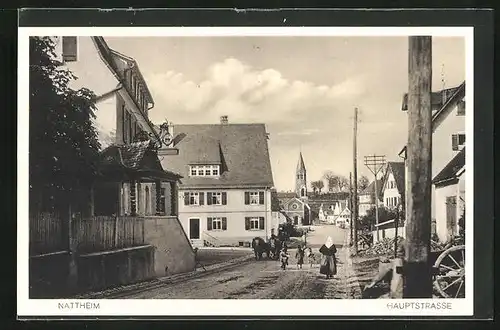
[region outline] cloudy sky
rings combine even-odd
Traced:
[[[197,37],[115,38],[108,37],[107,41],[110,47],[136,59],[155,100],[155,107],[150,113],[151,120],[156,123],[167,119],[175,124],[218,123],[220,115],[227,115],[231,123],[265,123],[270,134],[269,142],[275,185],[280,191],[293,189],[295,168],[298,160],[299,150],[303,153],[309,180],[318,180],[327,169],[348,176],[352,168],[352,134],[354,108],[359,107],[358,142],[358,174],[370,174],[363,164],[363,156],[371,154],[386,155],[388,160],[399,160],[397,155],[407,139],[407,116],[400,110],[402,97],[408,87],[408,42],[406,37]],[[458,86],[465,78],[465,43],[463,38],[434,38],[433,39],[433,89],[443,87],[442,77],[444,72],[445,87]]]

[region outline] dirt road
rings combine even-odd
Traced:
[[[312,267],[308,264],[304,265],[302,269],[297,269],[293,250],[289,266],[286,270],[281,270],[279,262],[270,260],[252,261],[237,266],[231,269],[184,281],[180,283],[168,284],[144,291],[130,293],[126,295],[120,295],[119,298],[134,299],[334,299],[357,298],[352,296],[352,283],[346,277],[349,273],[344,250],[340,250],[338,256],[339,261],[338,268],[338,275],[332,279],[327,279],[319,273],[319,265],[315,263]]]

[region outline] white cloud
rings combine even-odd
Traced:
[[[175,122],[205,123],[216,122],[221,115],[228,115],[230,122],[261,122],[268,123],[299,122],[310,118],[311,113],[320,116],[326,112],[336,111],[335,115],[341,116],[342,110],[349,106],[348,102],[354,97],[360,96],[365,93],[364,76],[357,76],[333,86],[317,85],[311,82],[295,80],[291,81],[283,77],[281,73],[273,69],[258,70],[233,58],[229,58],[222,62],[215,63],[207,69],[204,80],[197,82],[189,80],[181,73],[175,72],[155,73],[145,77],[156,101],[156,106],[151,112],[151,120],[160,121],[166,117]],[[301,134],[313,134],[305,131]]]

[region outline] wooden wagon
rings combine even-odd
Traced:
[[[433,283],[437,293],[444,298],[465,298],[465,245],[452,245],[436,251],[431,251],[430,260],[434,265],[434,279]]]

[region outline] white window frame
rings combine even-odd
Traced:
[[[199,192],[189,192],[189,205],[199,206],[200,205],[200,201]]]
[[[248,230],[262,230],[260,229],[259,228],[259,221],[260,221],[258,217],[251,217],[250,220],[250,229]]]
[[[211,205],[223,205],[222,202],[222,192],[211,192]]]
[[[252,191],[250,192],[249,193],[249,204],[252,205],[260,205],[259,202],[259,192]]]
[[[212,219],[212,230],[218,231],[222,231],[222,218],[220,217],[215,217],[213,218]]]
[[[220,166],[218,165],[190,165],[190,171],[189,169],[190,176],[195,177],[218,177],[220,174]]]

